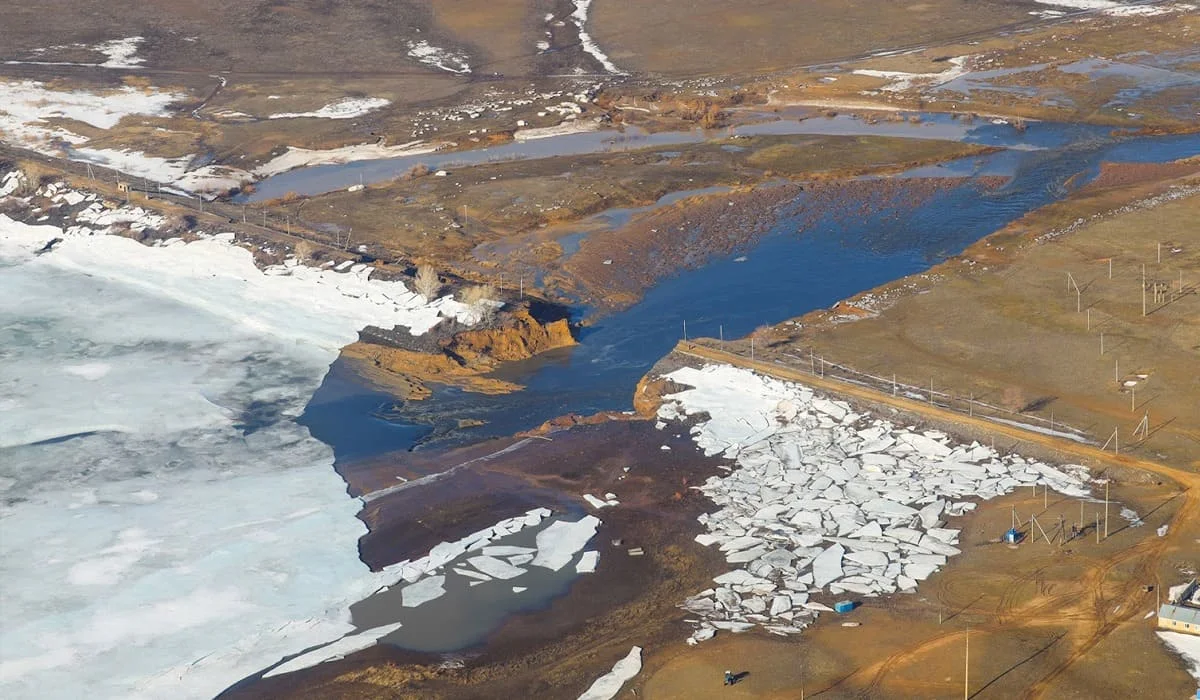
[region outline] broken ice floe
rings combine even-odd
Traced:
[[[329,661],[338,660],[350,654],[372,646],[380,639],[399,629],[403,625],[395,623],[347,635],[335,641],[311,651],[300,655],[269,670],[262,676],[267,677],[288,673]]]
[[[599,509],[619,505],[619,502],[613,494],[605,494],[604,500],[591,494],[584,494],[583,497],[593,508]]]
[[[776,634],[796,634],[827,607],[808,600],[810,594],[824,593],[875,596],[913,589],[958,553],[958,530],[945,526],[947,519],[974,510],[976,503],[965,499],[991,499],[1023,485],[1040,484],[1074,497],[1088,496],[1086,468],[1058,468],[1014,455],[1003,456],[980,444],[958,445],[938,431],[917,431],[857,413],[848,403],[816,396],[810,389],[728,366],[709,366],[702,369],[682,368],[664,377],[692,388],[666,397],[657,417],[665,421],[707,413],[709,418],[692,429],[694,439],[707,455],[723,454],[738,464],[726,477],[711,477],[699,489],[721,508],[698,518],[708,530],[695,538],[703,546],[717,546],[737,569],[713,579],[716,586],[687,599],[682,606],[702,618],[692,642],[710,638],[715,630],[744,631],[759,625]]]
[[[598,678],[584,693],[579,696],[578,700],[610,700],[618,694],[624,684],[640,672],[642,665],[641,655],[642,649],[635,645],[626,656],[616,662],[610,672]]]

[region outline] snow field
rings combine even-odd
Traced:
[[[710,638],[719,630],[742,632],[760,625],[773,634],[796,634],[829,607],[809,600],[815,594],[874,596],[913,590],[958,552],[958,530],[947,526],[948,519],[974,510],[977,499],[988,500],[1024,485],[1044,485],[1071,497],[1088,497],[1086,468],[1069,466],[1058,468],[1014,455],[1002,456],[982,444],[957,445],[937,430],[920,432],[854,412],[846,402],[823,398],[805,387],[768,378],[731,366],[707,366],[702,369],[682,368],[664,377],[693,388],[665,397],[658,415],[662,422],[705,413],[709,417],[691,428],[696,444],[708,455],[720,454],[737,462],[727,477],[712,477],[700,488],[720,509],[699,517],[708,531],[696,537],[699,544],[718,547],[735,569],[714,579],[716,586],[687,599],[682,606],[700,618],[690,644]]]

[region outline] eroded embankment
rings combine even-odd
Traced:
[[[452,324],[444,323],[434,337],[417,339],[385,331],[362,333],[363,338],[343,349],[342,354],[366,378],[405,399],[424,399],[431,395],[430,383],[456,386],[477,393],[504,393],[521,390],[519,385],[485,375],[503,363],[527,359],[550,350],[570,346],[576,343],[569,321],[565,318],[539,320],[531,312],[531,305],[523,304],[512,310],[503,312],[492,324],[480,329],[456,330]]]

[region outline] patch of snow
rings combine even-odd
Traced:
[[[1168,647],[1181,656],[1188,671],[1196,680],[1200,683],[1200,636],[1168,631],[1158,631],[1157,635]]]
[[[274,158],[253,171],[258,177],[269,177],[292,169],[316,165],[341,164],[365,160],[388,158],[429,153],[436,151],[441,145],[428,143],[420,140],[394,146],[379,144],[361,144],[331,149],[315,150],[291,147],[283,154]]]
[[[328,104],[315,111],[294,113],[280,113],[269,115],[267,119],[309,118],[340,119],[347,119],[359,117],[390,104],[390,100],[382,98],[345,98]]]
[[[144,63],[144,59],[137,56],[140,45],[144,42],[144,37],[134,36],[121,39],[115,39],[97,45],[94,49],[106,55],[106,60],[98,65],[102,67],[113,68],[135,68]]]
[[[610,672],[595,680],[585,692],[579,696],[578,700],[610,700],[618,694],[625,683],[634,677],[640,672],[642,665],[641,653],[642,649],[635,645],[626,656],[616,662]]]
[[[80,90],[66,91],[50,89],[42,82],[25,80],[14,82],[0,82],[0,132],[14,142],[43,152],[50,140],[59,139],[72,143],[78,143],[87,140],[62,128],[50,126],[46,120],[56,118],[77,120],[99,129],[111,129],[127,116],[167,116],[169,105],[186,99],[186,95],[152,90],[143,90],[127,86],[104,92],[92,92]]]
[[[558,136],[595,131],[599,128],[599,124],[592,120],[569,121],[553,126],[518,129],[513,134],[514,141],[523,142]]]
[[[886,92],[898,92],[906,90],[917,85],[935,87],[964,75],[967,71],[965,67],[967,56],[957,56],[949,59],[950,67],[938,73],[915,73],[896,71],[861,69],[853,70],[854,74],[885,79],[891,81],[879,89]]]
[[[472,70],[465,54],[447,49],[437,47],[424,40],[408,42],[408,56],[415,59],[421,63],[455,74],[470,74]]]
[[[52,65],[85,66],[126,69],[137,69],[145,60],[137,56],[139,46],[144,42],[144,38],[139,36],[111,40],[92,46],[84,44],[76,44],[53,47],[49,50],[62,49],[85,49],[104,54],[107,60],[97,63],[82,63],[58,61],[23,61],[11,60],[3,62],[8,65]],[[35,52],[44,53],[45,49]]]
[[[577,28],[581,46],[589,54],[610,73],[617,75],[625,75],[626,73],[617,68],[609,58],[600,48],[588,33],[585,28],[588,17],[588,13],[592,0],[572,0],[575,8],[570,17]]]

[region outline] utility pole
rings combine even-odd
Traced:
[[[968,627],[964,634],[965,645],[964,668],[964,700],[969,700],[969,629]]]
[[[686,343],[687,339],[687,335],[686,320],[683,320],[682,325],[683,337],[683,339]]]
[[[1142,315],[1146,316],[1145,274],[1145,266],[1143,263],[1142,268]]]
[[[1104,539],[1108,538],[1109,508],[1109,480],[1106,479],[1105,487],[1104,520]]]

